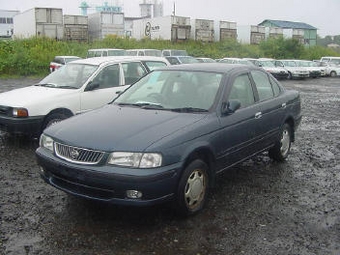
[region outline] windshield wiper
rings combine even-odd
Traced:
[[[39,83],[34,86],[50,87],[58,87],[58,85],[53,83],[45,83],[41,84]]]
[[[155,109],[164,108],[163,106],[157,103],[147,102],[137,102],[135,103],[118,103],[119,106],[134,106],[139,107],[145,109]]]
[[[192,107],[184,107],[180,108],[176,108],[170,109],[171,111],[178,112],[183,112],[187,113],[196,112],[208,112],[208,110],[200,108]]]
[[[59,86],[58,88],[72,89],[78,89],[78,88],[74,86],[65,85],[63,86]]]

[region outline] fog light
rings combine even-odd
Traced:
[[[40,172],[43,174],[45,172],[43,167],[40,167]]]
[[[128,198],[137,199],[142,197],[142,193],[141,191],[133,190],[127,190],[126,193],[126,195]]]

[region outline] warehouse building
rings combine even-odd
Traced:
[[[283,31],[283,36],[286,38],[291,38],[299,40],[303,44],[308,47],[311,46],[315,46],[317,43],[317,28],[314,27],[308,24],[301,22],[284,21],[280,20],[276,20],[266,19],[257,25],[272,28],[281,28]]]

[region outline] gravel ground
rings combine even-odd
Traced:
[[[0,134],[0,254],[13,255],[29,254],[116,255],[134,255],[139,254],[162,255],[172,254],[195,255],[215,254],[232,255],[240,254],[283,255],[340,255],[340,208],[339,204],[340,190],[340,78],[320,78],[303,80],[282,81],[283,85],[289,89],[296,89],[301,91],[303,119],[292,148],[291,154],[285,163],[274,163],[264,153],[227,171],[219,180],[209,199],[207,206],[199,215],[185,219],[178,218],[168,205],[143,208],[122,207],[96,203],[72,197],[47,185],[40,179],[35,157],[35,150],[38,145],[37,140]],[[0,79],[0,92],[34,83],[40,79]]]

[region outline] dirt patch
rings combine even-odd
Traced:
[[[220,178],[209,199],[207,207],[199,214],[187,219],[178,219],[168,205],[143,208],[122,207],[91,202],[69,196],[45,184],[39,177],[39,169],[34,156],[39,141],[20,137],[12,137],[4,133],[0,134],[0,221],[0,254],[66,254],[81,255],[86,254],[109,255],[161,254],[186,254],[190,255],[219,254],[238,254],[285,255],[289,254],[310,255],[333,255],[340,254],[340,212],[339,208],[340,186],[340,121],[339,117],[340,101],[340,78],[321,78],[303,80],[281,81],[287,89],[296,89],[301,91],[303,119],[292,148],[291,154],[286,162],[282,164],[273,162],[264,154],[247,161],[231,169]],[[0,80],[0,92],[34,83],[40,79]]]

